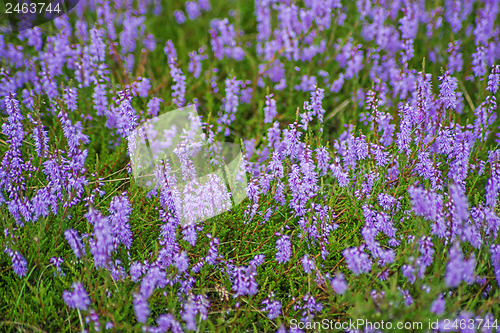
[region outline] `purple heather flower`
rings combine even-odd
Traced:
[[[264,123],[271,123],[273,122],[273,118],[277,115],[276,106],[276,101],[272,98],[274,94],[270,94],[266,96],[266,105],[264,108]]]
[[[133,305],[135,314],[138,321],[145,324],[149,316],[150,312],[149,306],[147,300],[142,294],[134,293],[133,298]]]
[[[317,85],[317,81],[316,76],[312,76],[304,75],[301,77],[301,81],[300,85],[296,85],[294,88],[297,90],[307,92],[313,91],[315,90]]]
[[[130,95],[130,89],[126,89],[118,92],[119,99],[117,100],[118,106],[117,124],[118,132],[122,137],[127,138],[133,129],[134,130],[137,125],[138,116],[137,116],[135,111],[131,104],[132,97]]]
[[[419,272],[418,274],[419,278],[423,278],[426,268],[432,264],[434,251],[433,247],[432,238],[429,236],[422,236],[419,242],[419,251],[422,256],[417,259],[417,263],[419,266]]]
[[[139,262],[133,262],[130,266],[130,276],[132,281],[134,282],[138,282],[142,276],[143,274],[143,265]]]
[[[62,297],[64,301],[70,308],[74,308],[82,310],[86,310],[91,303],[91,301],[81,282],[74,282],[72,285],[73,291],[64,290]]]
[[[96,268],[106,268],[108,265],[111,258],[111,254],[113,250],[113,236],[109,224],[109,220],[107,217],[103,217],[100,212],[94,209],[90,209],[88,213],[85,215],[89,222],[94,228],[94,235],[95,239],[90,239],[89,241],[92,254],[94,258],[94,264]]]
[[[211,41],[212,49],[216,58],[220,60],[225,56],[239,61],[243,60],[245,55],[243,49],[236,45],[236,41],[234,39],[236,36],[236,32],[233,25],[229,24],[229,20],[226,18],[222,20],[216,19],[212,20],[210,24],[211,30],[210,28]]]
[[[35,149],[39,157],[45,157],[47,154],[48,149],[49,145],[48,144],[49,140],[48,136],[48,132],[44,129],[42,124],[38,124],[37,126],[33,128],[32,137],[34,139],[35,143]]]
[[[13,251],[6,247],[5,251],[11,258],[12,262],[12,266],[15,274],[21,277],[25,276],[27,272],[27,262],[25,258],[17,251]]]
[[[158,266],[153,266],[148,270],[146,274],[141,281],[140,290],[141,295],[146,299],[150,297],[153,293],[156,288],[160,288],[165,286],[167,282],[165,276],[165,270],[160,269]]]
[[[176,49],[172,41],[170,40],[169,40],[165,43],[164,52],[167,57],[167,61],[168,61],[172,58],[178,59],[177,58],[177,54]]]
[[[154,117],[158,116],[160,109],[160,103],[164,103],[163,99],[155,97],[154,97],[148,102],[147,107],[148,113],[153,117]]]
[[[226,95],[223,101],[222,109],[219,114],[220,116],[217,122],[224,125],[229,126],[236,119],[235,114],[237,112],[239,104],[239,97],[240,89],[242,82],[241,80],[237,80],[235,76],[230,79],[228,77],[225,81],[226,88],[225,89]],[[225,135],[228,136],[230,133],[228,128],[226,127]],[[219,131],[223,130],[219,127]]]
[[[174,262],[176,267],[180,273],[181,273],[187,270],[189,266],[189,259],[187,255],[186,251],[183,251],[179,253],[174,257]]]
[[[186,20],[186,18],[183,12],[178,10],[177,10],[173,12],[177,23],[179,24],[183,24]]]
[[[411,285],[412,284],[414,283],[416,279],[415,274],[415,270],[413,266],[405,264],[401,268],[402,274],[407,278]]]
[[[71,87],[69,88],[65,88],[64,90],[63,99],[68,109],[72,111],[76,111],[77,107],[77,98],[78,94],[76,89]]]
[[[342,252],[343,256],[345,257],[348,268],[356,275],[362,274],[363,273],[367,273],[371,270],[372,264],[371,260],[370,260],[368,255],[364,251],[365,246],[363,245],[359,247],[354,247],[346,249]]]
[[[469,260],[465,261],[458,241],[450,248],[448,264],[446,265],[445,281],[448,287],[457,287],[460,283],[463,280],[470,284],[473,283],[475,275],[474,270],[476,261],[473,254]]]
[[[430,311],[438,315],[440,315],[444,313],[445,307],[446,304],[444,299],[443,298],[443,294],[439,294],[438,298],[431,304]]]
[[[236,297],[242,295],[253,295],[257,293],[257,289],[258,285],[255,280],[257,273],[253,266],[244,267],[243,265],[239,267],[235,267],[233,273],[233,284],[232,288],[237,293],[233,296]]]
[[[264,299],[261,303],[265,305],[261,310],[261,311],[266,312],[268,312],[268,316],[267,314],[268,319],[273,320],[277,318],[278,318],[281,313],[281,310],[282,306],[280,301],[275,299],[274,298],[274,294],[272,291],[271,293],[268,297],[268,298]]]
[[[486,90],[491,92],[492,94],[496,94],[499,88],[500,84],[500,65],[496,65],[492,66],[491,72],[488,78],[488,82]]]
[[[108,109],[108,102],[107,97],[106,84],[99,83],[94,86],[94,90],[92,94],[93,102],[95,111],[98,116],[107,115]]]
[[[148,92],[151,88],[151,86],[150,79],[139,77],[130,86],[131,91],[134,97],[135,96],[146,97],[148,96]]]
[[[196,316],[198,313],[201,314],[201,320],[206,320],[207,318],[208,309],[210,305],[208,298],[202,295],[190,295],[187,301],[184,305],[183,311],[182,309],[181,314],[182,319],[186,322],[186,329],[193,331],[197,330],[196,321]]]
[[[256,267],[257,267],[263,264],[264,263],[265,255],[261,254],[259,254],[254,256],[254,259],[251,260],[249,264],[250,265]]]
[[[61,276],[65,276],[65,273],[62,271],[60,265],[65,261],[60,257],[51,257],[49,262],[55,266],[57,271]]]
[[[334,291],[338,294],[344,294],[348,288],[348,284],[345,280],[344,276],[341,272],[337,272],[335,276],[331,281],[331,286]]]
[[[170,56],[168,62],[170,69],[170,74],[172,78],[175,83],[172,87],[172,94],[173,100],[172,98],[173,103],[179,107],[183,107],[185,103],[186,83],[186,78],[181,69],[177,65],[176,58]]]
[[[448,46],[447,52],[450,53],[448,60],[448,70],[450,74],[456,73],[460,73],[462,71],[463,65],[462,53],[460,51],[460,46],[461,42],[460,41],[456,41],[452,43],[450,42]]]
[[[187,241],[191,246],[194,246],[196,243],[197,238],[197,234],[194,223],[187,223],[182,226],[182,231],[183,239]]]
[[[442,81],[440,85],[440,92],[439,96],[440,100],[445,108],[450,108],[455,110],[460,102],[461,98],[461,93],[456,93],[457,85],[457,79],[448,75],[446,72],[443,76],[439,77],[439,80]]]
[[[64,233],[64,235],[74,253],[76,258],[79,258],[86,255],[85,248],[79,235],[77,231],[73,229],[67,229]]]
[[[200,7],[203,11],[210,11],[211,9],[211,7],[210,0],[198,0],[198,3]]]
[[[285,263],[289,261],[291,257],[291,245],[290,236],[286,235],[282,235],[276,242],[276,261],[279,263]]]
[[[402,289],[404,290],[400,290],[402,295],[404,299],[404,304],[408,307],[413,303],[413,299],[410,294],[408,290]]]
[[[442,195],[416,187],[411,187],[408,191],[412,203],[413,209],[416,215],[424,217],[432,221],[436,221],[441,212],[443,205]]]
[[[202,47],[199,51],[200,55],[195,51],[189,53],[189,58],[188,71],[193,74],[194,78],[199,78],[202,69],[201,68],[201,61],[207,59],[207,55],[203,54],[204,50]]]
[[[111,201],[110,206],[108,210],[110,213],[109,219],[109,223],[113,237],[113,243],[115,250],[119,243],[121,243],[128,249],[130,249],[132,242],[132,234],[128,220],[132,210],[126,193],[124,193],[120,196],[115,196]]]
[[[342,73],[340,73],[338,78],[332,82],[330,89],[330,92],[338,93],[342,88],[342,87],[344,84],[344,74]]]
[[[315,269],[314,262],[315,261],[311,258],[310,258],[308,254],[305,254],[301,260],[304,271],[308,274],[309,273]]]
[[[219,257],[218,251],[219,239],[211,236],[212,235],[207,235],[210,239],[208,255],[205,258],[206,262],[211,265],[215,265],[216,261]]]
[[[201,14],[200,9],[200,7],[198,3],[194,1],[187,1],[185,4],[187,14],[190,20],[193,20],[197,18]]]
[[[156,46],[156,41],[153,34],[148,34],[145,38],[143,42],[146,49],[150,51],[151,52],[155,50]]]
[[[486,60],[486,54],[484,46],[481,45],[477,47],[476,52],[472,54],[472,70],[474,74],[475,77],[481,77],[485,75],[487,70],[486,67],[487,67]]]

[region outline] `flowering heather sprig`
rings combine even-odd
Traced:
[[[255,267],[251,266],[243,267],[245,266],[240,266],[235,268],[232,274],[233,280],[233,284],[232,288],[236,293],[234,297],[245,295],[253,295],[257,293],[258,284],[255,280],[257,273]]]
[[[496,94],[499,88],[500,84],[500,65],[494,65],[493,67],[492,65],[491,73],[489,74],[487,86],[486,90],[491,92],[492,94]]]
[[[331,281],[331,286],[334,291],[338,294],[342,295],[343,294],[347,291],[348,287],[348,285],[346,281],[345,280],[344,276],[341,272],[337,272],[335,276]]]
[[[27,272],[27,262],[25,258],[17,251],[12,251],[9,247],[8,249],[7,245],[4,251],[5,252],[11,257],[12,262],[12,266],[15,274],[21,277],[25,276]]]
[[[65,276],[65,274],[62,270],[60,266],[64,261],[61,257],[51,257],[50,259],[50,263],[54,265],[56,267],[57,273],[59,273],[60,276]]]
[[[228,19],[226,18],[222,20],[215,19],[210,22],[210,28],[211,41],[212,49],[216,58],[220,60],[225,56],[239,61],[243,60],[245,55],[243,49],[236,45],[236,41],[233,39],[237,36],[233,25],[229,23]]]
[[[413,266],[411,265],[406,264],[401,267],[402,274],[407,278],[409,283],[412,284],[414,283],[416,279],[415,274],[415,270]]]
[[[63,128],[63,132],[68,144],[70,155],[79,155],[80,149],[80,143],[87,144],[90,142],[89,136],[82,133],[83,129],[81,122],[77,121],[74,125],[69,118],[67,113],[60,111],[58,115]]]
[[[195,20],[197,17],[201,15],[200,8],[199,4],[195,1],[187,1],[185,4],[187,15],[188,13],[188,18],[191,20]]]
[[[289,261],[291,257],[291,245],[290,236],[286,235],[282,235],[276,242],[276,261],[279,263],[285,263]]]
[[[476,263],[474,255],[472,253],[470,260],[465,261],[459,243],[455,242],[453,246],[450,249],[449,254],[449,258],[448,263],[446,268],[445,281],[448,286],[453,288],[458,286],[462,280],[466,281],[469,284],[473,283],[475,279],[475,265]]]
[[[294,305],[293,308],[295,310],[303,310],[301,314],[302,314],[302,316],[301,321],[306,322],[311,322],[314,317],[315,313],[320,312],[323,308],[322,304],[316,300],[313,296],[308,293],[302,298],[303,304],[299,300],[298,304]]]
[[[445,307],[446,304],[444,299],[443,298],[443,294],[439,294],[438,298],[431,304],[430,311],[438,315],[440,315],[444,313]]]
[[[86,255],[86,253],[85,248],[81,239],[76,230],[72,229],[67,229],[64,233],[64,235],[74,253],[76,258],[81,258],[81,257]]]
[[[115,196],[111,201],[109,209],[110,214],[109,219],[109,223],[113,237],[113,246],[115,250],[120,242],[128,249],[130,249],[132,242],[132,234],[128,220],[132,210],[126,193],[124,193],[120,196]]]
[[[307,274],[314,270],[315,269],[314,260],[311,258],[310,258],[308,254],[305,254],[301,260],[304,271]]]
[[[260,311],[267,312],[267,318],[271,320],[278,318],[281,313],[281,311],[282,305],[280,301],[275,299],[275,295],[272,291],[271,294],[265,299],[261,302],[264,306]]]
[[[266,101],[264,109],[264,123],[271,123],[273,122],[273,118],[277,115],[276,106],[276,100],[272,98],[275,95],[271,94],[267,94],[269,95],[266,95]]]
[[[183,24],[186,20],[186,18],[184,12],[180,11],[181,10],[177,10],[173,12],[177,23],[179,24]]]
[[[365,246],[363,245],[359,247],[354,247],[346,249],[342,252],[343,256],[345,257],[348,268],[356,275],[359,275],[363,273],[368,273],[372,267],[372,263],[368,255],[364,251]]]
[[[211,9],[211,7],[210,0],[198,0],[198,3],[201,9],[201,10],[206,11],[210,11]]]
[[[73,282],[72,287],[73,291],[64,290],[62,297],[64,301],[70,308],[74,308],[82,310],[86,310],[91,303],[91,301],[82,283],[80,282]]]
[[[135,315],[138,321],[142,323],[146,322],[150,314],[149,304],[148,304],[147,300],[142,294],[138,293],[134,293],[133,298],[133,304]]]
[[[398,287],[399,291],[400,289],[401,294],[403,297],[405,306],[409,307],[412,303],[413,305],[413,299],[408,290],[404,289],[402,289]]]
[[[77,101],[78,93],[76,89],[72,87],[70,87],[64,89],[63,98],[63,100],[69,110],[74,111],[78,110],[77,109]]]
[[[138,116],[137,116],[135,111],[131,104],[132,96],[129,94],[131,93],[129,89],[126,89],[118,92],[118,97],[119,97],[117,101],[118,105],[117,124],[118,132],[122,137],[127,138],[131,131],[134,130],[137,125]]]
[[[440,88],[440,92],[439,96],[440,100],[445,108],[449,108],[455,110],[459,104],[461,99],[461,93],[456,93],[457,86],[457,79],[451,76],[444,72],[444,75],[439,77],[439,80],[442,81],[439,87]]]
[[[449,42],[447,52],[450,54],[448,58],[448,70],[450,74],[456,73],[460,73],[462,71],[463,65],[462,53],[460,52],[460,48],[461,42],[459,41]]]
[[[421,255],[416,262],[419,267],[418,276],[419,278],[423,278],[425,273],[426,268],[430,266],[433,261],[433,255],[435,251],[433,247],[432,237],[428,236],[422,236],[419,241],[419,251]]]
[[[204,54],[204,48],[201,48],[197,51],[193,51],[189,53],[189,57],[188,72],[193,73],[194,78],[199,78],[200,75],[202,70],[201,64],[201,60],[202,61],[208,58],[208,56]]]
[[[486,73],[487,68],[486,59],[486,54],[484,46],[480,45],[476,48],[476,52],[472,54],[472,70],[474,74],[475,77],[481,77],[485,75]]]
[[[148,92],[151,88],[151,86],[150,79],[142,77],[138,77],[132,84],[127,87],[131,90],[130,91],[134,97],[138,95],[138,96],[143,97],[143,98],[148,96]]]
[[[141,282],[140,289],[140,293],[144,298],[145,300],[150,297],[151,297],[156,288],[163,288],[167,283],[165,270],[160,269],[157,265],[150,267],[146,274],[143,278]]]
[[[170,40],[169,40],[165,43],[164,52],[167,57],[168,62],[171,58],[173,58],[177,59],[177,54],[176,49],[172,41]]]
[[[176,58],[171,57],[167,60],[170,68],[170,74],[172,78],[175,83],[172,87],[172,98],[173,96],[172,102],[179,107],[183,107],[185,103],[186,83],[186,79],[181,70],[177,65]]]
[[[94,235],[95,239],[90,239],[89,241],[92,254],[94,258],[94,264],[96,268],[107,268],[111,258],[111,254],[113,250],[113,236],[109,224],[109,220],[107,217],[103,217],[100,212],[94,209],[90,209],[88,213],[85,215],[89,222],[94,228]]]
[[[130,277],[133,282],[138,282],[142,276],[144,272],[144,266],[139,262],[133,262],[130,266]]]
[[[7,121],[2,126],[2,130],[5,135],[7,135],[7,143],[9,144],[9,148],[2,159],[0,171],[0,189],[6,189],[10,196],[15,199],[17,198],[16,192],[20,189],[24,189],[24,178],[22,170],[25,168],[20,149],[25,135],[22,122],[24,118],[19,107],[19,101],[15,98],[16,94],[10,93],[4,98],[5,107],[8,117]]]
[[[147,106],[148,114],[154,117],[158,116],[160,109],[160,103],[164,103],[163,99],[155,97],[154,97],[148,102]]]
[[[224,99],[223,98],[222,112],[218,113],[221,115],[217,121],[220,124],[227,126],[230,126],[235,119],[235,115],[238,109],[239,103],[239,95],[242,82],[241,80],[237,80],[235,76],[231,78],[227,78],[225,81],[226,88],[225,89],[226,95]],[[226,128],[224,133],[227,137],[230,133],[229,128],[227,127]],[[219,128],[219,132],[223,129]]]
[[[443,202],[442,196],[440,194],[429,191],[416,187],[411,187],[408,191],[412,204],[414,212],[418,216],[422,216],[432,221],[436,221],[441,214],[442,214]]]
[[[208,255],[205,257],[205,261],[210,265],[214,265],[216,264],[216,260],[220,257],[218,252],[219,240],[218,238],[211,236],[213,235],[208,234],[207,237],[210,238]]]
[[[197,330],[196,320],[196,316],[199,312],[203,321],[207,319],[208,309],[210,305],[209,301],[207,297],[203,295],[190,295],[181,312],[181,317],[186,323],[186,329],[189,330],[193,330],[193,331]]]

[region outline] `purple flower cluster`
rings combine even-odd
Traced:
[[[72,286],[73,291],[64,290],[62,297],[64,301],[70,308],[74,308],[82,310],[87,310],[91,303],[91,301],[82,283],[80,282],[74,282]]]

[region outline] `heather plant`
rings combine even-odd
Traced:
[[[153,0],[126,1],[80,0],[70,12],[42,25],[12,33],[5,24],[0,35],[0,219],[3,230],[0,239],[0,331],[67,332],[77,331],[216,332],[391,331],[367,326],[333,326],[358,320],[395,323],[423,323],[406,331],[499,332],[500,321],[500,215],[500,121],[497,117],[497,99],[500,89],[500,2],[496,0],[393,1],[289,0],[226,1],[197,0],[177,2]],[[157,185],[145,188],[134,175],[132,134],[171,111],[194,105],[199,115],[188,120],[199,127],[205,141],[240,148],[245,162],[246,197],[242,202],[200,221],[183,223],[216,199],[210,190],[187,186],[182,196],[170,185],[174,181],[169,163],[159,161],[151,174]],[[172,132],[155,133],[167,143]],[[189,204],[179,211],[180,197]],[[190,176],[188,167],[178,177]]]

